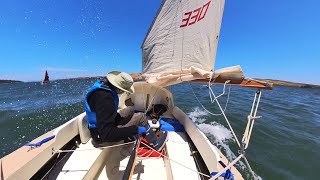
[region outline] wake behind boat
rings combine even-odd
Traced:
[[[130,111],[147,113],[157,105],[166,107],[166,112],[156,119],[150,120],[150,125],[159,137],[163,139],[163,147],[157,151],[151,148],[145,140],[139,139],[129,142],[119,142],[111,143],[103,147],[96,147],[92,144],[85,113],[79,115],[66,123],[36,139],[29,144],[8,155],[1,159],[1,176],[5,179],[41,179],[45,178],[52,179],[244,179],[233,165],[243,159],[255,179],[255,175],[245,157],[245,152],[248,147],[254,123],[258,119],[257,112],[261,95],[260,89],[271,89],[273,85],[245,77],[239,65],[214,71],[213,67],[215,60],[224,6],[224,0],[196,0],[192,1],[186,0],[179,1],[171,0],[165,0],[162,5],[142,45],[143,67],[143,76],[146,82],[134,82],[135,93],[130,95],[124,94],[120,97],[119,108],[119,114],[125,114]],[[183,82],[207,82],[210,101],[216,104],[227,122],[239,148],[239,156],[232,160],[227,160],[223,154],[209,141],[205,134],[201,132],[197,126],[180,108],[176,106],[171,92],[165,87]],[[255,94],[244,135],[240,142],[233,130],[225,113],[219,102],[219,97],[224,94],[226,85],[235,85],[258,88]],[[217,96],[213,91],[211,86],[218,83],[224,84],[223,94]],[[204,109],[211,114],[205,107],[201,104]]]

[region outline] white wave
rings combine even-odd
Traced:
[[[198,126],[201,131],[206,134],[219,149],[223,148],[224,149],[226,153],[225,154],[226,157],[230,162],[238,157],[233,153],[228,144],[230,142],[234,142],[235,140],[230,130],[225,127],[222,125],[216,122],[212,122],[209,124],[203,123],[208,117],[209,114],[205,111],[198,107],[195,107],[193,111],[187,114],[192,120],[194,122],[198,122],[197,126]],[[242,170],[246,169],[246,167],[244,163],[240,161],[239,160],[239,165]]]
[[[233,140],[233,137],[231,131],[230,131],[222,125],[215,122],[214,122],[210,124],[204,124],[206,123],[200,124],[198,126],[202,132],[213,135],[215,139],[215,143],[223,143],[228,141],[229,140]]]
[[[208,113],[202,109],[198,107],[196,107],[193,109],[195,110],[189,113],[187,113],[187,114],[192,121],[195,122],[202,123],[207,119],[202,116],[208,116]]]
[[[219,148],[219,146],[223,148],[226,152],[226,157],[230,160],[235,159],[236,157],[227,144],[228,142],[233,141],[234,141],[231,131],[230,131],[222,125],[215,122],[214,122],[210,124],[199,124],[198,126],[200,130],[206,134],[213,136],[214,144],[216,144]]]

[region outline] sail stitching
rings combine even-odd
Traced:
[[[175,48],[176,38],[177,28],[175,28],[174,39],[173,48],[173,52],[171,58],[172,63],[173,61],[173,57],[175,53],[175,49],[174,46]],[[182,7],[181,4],[181,0],[180,1],[180,6],[177,6],[177,9],[175,17],[176,19],[178,12],[178,8],[181,7]],[[171,66],[171,67],[174,72],[173,66]]]
[[[164,39],[163,43],[162,43],[160,48],[158,49],[160,49],[158,54],[157,54],[156,58],[154,58],[156,61],[157,63],[158,61],[157,62],[159,55],[161,54],[161,50],[162,50],[165,43],[168,37],[169,37],[170,31],[171,30],[174,23],[173,23],[176,19],[178,11],[178,7],[180,6],[177,6],[177,10],[175,15],[172,19],[172,23],[171,21],[169,29],[166,35],[163,39]],[[173,54],[172,57],[174,54],[173,52]],[[181,4],[181,1],[180,2]]]
[[[182,55],[180,62],[180,76],[179,76],[181,83],[182,81],[182,66],[183,62],[184,50],[184,31],[185,30],[181,29],[182,33],[182,43],[181,41],[182,45],[181,48],[182,46],[182,50],[181,57]],[[181,9],[182,16],[183,18],[183,14],[184,14],[182,10]]]

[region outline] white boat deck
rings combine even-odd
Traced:
[[[165,180],[167,179],[165,165],[163,159],[164,158],[149,158],[147,159],[138,159],[136,163],[132,178],[134,180],[147,180],[151,179],[158,180]],[[125,170],[125,166],[127,165],[129,158],[127,158],[123,160],[120,164],[122,172]]]
[[[168,141],[166,144],[166,148],[167,156],[176,162],[171,161],[166,158],[159,158],[151,157],[147,158],[141,157],[137,158],[135,168],[133,174],[132,179],[139,179],[144,180],[153,179],[157,180],[176,179],[199,179],[198,173],[194,172],[197,169],[195,163],[191,154],[189,146],[184,133],[169,132],[169,136]],[[102,171],[98,179],[121,179],[127,165],[130,156],[128,156],[122,160],[117,165],[116,161],[107,164]],[[120,155],[125,153],[130,154],[130,152],[121,151]],[[187,167],[194,170],[194,171],[189,170],[181,165],[182,164]],[[114,158],[120,154],[113,154]],[[181,164],[177,164],[177,162]]]
[[[169,132],[168,134],[169,136],[168,141],[166,144],[166,148],[168,155],[169,158],[173,160],[174,161],[170,161],[170,165],[173,178],[174,179],[200,179],[200,178],[197,172],[197,168],[194,159],[191,155],[190,147],[189,146],[185,133],[181,132]]]
[[[89,175],[89,171],[92,170],[94,163],[99,159],[98,157],[102,154],[103,150],[96,148],[95,149],[90,141],[89,142],[85,144],[81,144],[77,150],[77,151],[73,152],[66,163],[64,164],[62,168],[60,168],[60,172],[56,178],[61,180],[66,179],[82,179],[87,176]],[[84,150],[87,149],[89,150]]]
[[[49,179],[95,179],[121,179],[128,162],[131,152],[132,146],[128,145],[102,150],[94,147],[90,140],[88,143],[80,145],[77,151],[73,152],[70,157],[66,157],[66,163],[59,165],[62,167],[54,169],[60,171],[52,172]],[[143,180],[152,179],[160,180],[173,179],[199,179],[196,166],[193,157],[189,155],[191,154],[185,133],[169,132],[168,142],[167,142],[165,147],[167,156],[174,161],[169,161],[166,157],[162,158],[151,157],[147,158],[141,157],[137,158],[135,168],[133,174],[132,179],[139,179]]]

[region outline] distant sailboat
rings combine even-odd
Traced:
[[[47,71],[46,69],[45,77],[43,81],[40,83],[43,85],[48,85],[49,83],[49,76]]]

